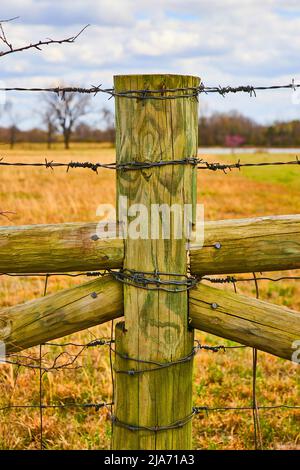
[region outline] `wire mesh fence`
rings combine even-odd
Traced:
[[[38,393],[34,401],[26,403],[8,402],[0,405],[0,412],[5,413],[16,411],[34,410],[39,412],[39,449],[47,449],[47,440],[44,434],[44,413],[48,410],[53,412],[72,409],[79,409],[84,413],[98,413],[103,409],[110,423],[111,433],[116,422],[114,412],[114,375],[123,372],[116,369],[114,363],[114,357],[116,353],[114,346],[114,324],[112,320],[109,337],[94,338],[86,342],[82,342],[71,340],[46,342],[28,353],[24,352],[10,354],[4,362],[12,367],[17,371],[24,369],[32,370],[38,374]],[[74,371],[84,368],[84,355],[89,349],[94,349],[98,352],[106,350],[105,354],[109,359],[109,364],[111,387],[111,395],[107,401],[100,401],[72,400],[50,402],[44,399],[45,389],[45,377],[49,374],[54,374],[64,371]],[[265,419],[260,413],[274,410],[286,413],[290,412],[295,413],[296,418],[300,410],[300,405],[282,402],[260,404],[257,394],[257,383],[258,357],[257,350],[247,346],[225,342],[221,344],[203,344],[197,339],[191,356],[204,352],[212,354],[222,354],[237,351],[252,350],[252,359],[251,390],[251,399],[249,403],[243,406],[228,406],[225,400],[223,406],[208,406],[204,403],[200,405],[196,404],[183,422],[171,424],[174,429],[184,425],[190,420],[205,416],[209,417],[211,413],[252,413],[253,425],[253,448],[258,449],[266,448],[260,422]],[[244,276],[203,276],[197,281],[208,283],[233,286],[235,293],[239,284],[252,283],[255,289],[256,297],[260,298],[259,282],[299,281],[300,277],[291,275],[287,276],[273,277],[254,274],[250,277]],[[99,272],[65,273],[56,273],[38,274],[45,279],[43,295],[47,295],[48,283],[51,276],[91,277],[105,275],[106,271]],[[137,359],[137,370],[123,371],[132,375],[144,372],[143,365],[144,361]],[[22,275],[11,273],[1,273],[2,276],[14,277],[19,276],[34,277],[37,275],[27,274]],[[163,367],[170,367],[176,363],[173,362],[169,364],[154,365],[152,370]],[[159,432],[163,429],[158,428],[149,430],[153,432]],[[134,358],[126,358],[132,362]]]

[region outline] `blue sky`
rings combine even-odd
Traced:
[[[75,44],[46,47],[43,52],[30,51],[1,58],[0,79],[5,86],[47,86],[61,83],[86,86],[101,84],[111,87],[113,74],[132,73],[177,73],[199,75],[206,85],[226,85],[251,84],[260,85],[289,83],[293,77],[300,82],[300,5],[298,0],[139,0],[12,0],[1,3],[0,19],[21,16],[14,22],[6,25],[7,37],[17,46],[48,37],[61,38],[75,34],[87,23],[92,24]],[[225,99],[220,96],[201,96],[200,107],[205,112],[237,110],[264,123],[279,119],[300,118],[300,98],[288,90],[277,92],[259,92],[257,98],[232,94]],[[39,97],[26,94],[12,94],[8,97],[13,100],[24,128],[39,123],[38,114],[31,111],[39,107]],[[98,122],[98,112],[104,104],[113,107],[112,99],[109,103],[99,96],[94,99],[95,113],[88,118],[94,122]],[[6,121],[0,108],[0,125]]]

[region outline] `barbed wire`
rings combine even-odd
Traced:
[[[54,162],[53,160],[49,161],[45,158],[45,162],[5,162],[2,156],[0,159],[0,166],[11,167],[44,167],[53,170],[56,168],[66,168],[67,173],[71,169],[78,168],[89,169],[97,173],[99,168],[124,171],[131,170],[138,170],[171,165],[171,166],[175,165],[190,164],[195,166],[203,160],[195,157],[180,159],[166,161],[162,160],[153,162],[147,161],[142,162],[138,161],[133,161],[124,163],[110,162],[112,163],[89,162],[79,162],[71,161],[66,163],[62,162]]]
[[[198,277],[182,274],[170,272],[162,272],[158,270],[152,271],[138,271],[126,268],[127,269],[114,270],[110,269],[106,270],[117,280],[127,285],[148,290],[159,290],[172,293],[186,292],[196,286],[199,281]],[[168,278],[163,280],[162,276]],[[170,277],[176,278],[171,280]]]
[[[208,94],[209,93],[216,93],[222,95],[223,97],[227,94],[231,93],[235,94],[240,92],[249,94],[251,96],[256,96],[256,91],[278,90],[283,89],[291,89],[295,92],[300,86],[300,84],[296,84],[293,78],[290,83],[283,85],[276,85],[254,86],[250,85],[228,86],[223,86],[206,87],[203,85],[201,92]]]
[[[147,290],[160,290],[168,292],[178,293],[187,291],[197,286],[200,282],[205,281],[216,284],[234,284],[241,282],[249,282],[254,281],[256,284],[256,294],[258,290],[257,281],[264,281],[277,282],[285,280],[292,280],[296,281],[300,280],[300,276],[295,276],[291,275],[287,276],[283,276],[276,278],[265,276],[261,276],[245,277],[247,278],[232,276],[220,277],[200,276],[190,273],[187,275],[170,272],[161,272],[157,270],[151,271],[136,271],[132,269],[118,269],[120,270],[107,269],[106,273],[112,275],[117,280],[124,284]],[[175,279],[161,279],[162,276],[167,277],[175,277]],[[184,278],[179,281],[178,278]]]
[[[232,276],[220,277],[215,278],[207,276],[203,276],[201,277],[201,281],[206,281],[217,284],[224,284],[231,283],[233,284],[241,282],[262,281],[266,281],[277,282],[285,280],[300,280],[300,276],[296,276],[290,275],[288,276],[283,276],[276,278],[265,276],[245,278]]]
[[[92,94],[95,96],[100,93],[109,95],[109,100],[113,97],[124,98],[139,100],[167,100],[187,98],[197,98],[201,94],[219,94],[224,97],[230,93],[245,93],[255,97],[257,91],[288,89],[295,91],[300,87],[300,84],[296,84],[294,78],[290,83],[286,84],[278,85],[252,86],[254,85],[224,86],[205,86],[203,83],[196,87],[184,87],[152,89],[148,88],[142,89],[136,89],[120,91],[116,92],[114,88],[103,88],[102,84],[97,86],[93,85],[89,87],[78,87],[74,86],[56,87],[1,87],[0,91],[29,92],[43,92],[54,93],[63,98],[68,93]],[[66,42],[72,42],[90,25],[87,25],[78,35],[67,39]],[[35,48],[35,45],[30,46]]]
[[[226,170],[239,169],[239,170],[244,167],[264,167],[271,166],[294,165],[300,165],[300,161],[297,155],[296,159],[292,161],[282,162],[283,161],[261,162],[249,162],[243,163],[239,160],[235,163],[228,163],[212,162],[200,161],[200,164],[196,168],[202,170],[208,169],[214,171],[220,170],[226,173]]]
[[[97,172],[99,168],[116,169],[116,163],[105,164],[105,163],[81,162],[77,162],[71,161],[67,163],[59,162],[49,161],[45,158],[45,162],[5,162],[2,157],[0,160],[0,166],[11,167],[42,167],[49,168],[52,170],[59,167],[66,168],[67,172],[73,168],[80,168],[89,169],[95,172]]]
[[[155,167],[169,166],[180,165],[190,165],[195,166],[203,160],[196,157],[190,157],[186,158],[171,160],[147,161],[132,161],[124,163],[116,163],[114,169],[121,171],[135,170],[148,169]]]
[[[205,161],[204,159],[194,157],[168,161],[164,160],[149,162],[146,161],[142,162],[135,161],[124,163],[118,163],[114,162],[110,163],[88,162],[79,162],[71,161],[66,163],[62,162],[57,162],[45,160],[45,162],[7,162],[0,158],[0,166],[7,167],[42,167],[53,170],[56,168],[66,168],[67,173],[71,169],[88,169],[98,174],[98,169],[107,169],[119,171],[144,170],[156,167],[180,165],[189,165],[196,166],[198,170],[207,170],[216,171],[220,170],[226,174],[227,170],[239,169],[246,167],[264,167],[290,165],[300,165],[300,160],[297,155],[294,160],[290,161],[252,162],[247,162],[243,163],[240,161],[233,163],[211,162]]]

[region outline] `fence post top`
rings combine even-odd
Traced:
[[[185,74],[180,74],[160,73],[154,73],[152,74],[118,74],[113,76],[114,80],[116,78],[123,77],[121,78],[139,77],[143,78],[141,77],[147,78],[154,77],[175,78],[184,77],[197,79],[201,80],[199,79],[201,78],[195,75]]]

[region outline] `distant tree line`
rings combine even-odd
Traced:
[[[32,143],[44,143],[49,148],[51,148],[52,144],[60,142],[64,145],[63,135],[57,131],[51,132],[51,136],[49,139],[49,132],[40,128],[34,128],[25,131],[20,129],[16,126],[12,127],[0,127],[0,142],[9,144],[12,149],[16,144],[25,142]],[[114,129],[107,129],[103,130],[95,128],[84,123],[79,123],[74,129],[71,140],[73,142],[103,142],[114,143]]]
[[[97,125],[83,122],[81,118],[91,112],[89,97],[79,95],[71,93],[63,100],[54,94],[45,96],[42,100],[38,113],[40,117],[41,126],[24,131],[19,128],[20,120],[11,103],[7,103],[6,110],[10,125],[0,128],[0,142],[9,143],[11,147],[20,142],[34,142],[45,143],[49,149],[54,142],[63,142],[66,149],[70,147],[70,142],[115,142],[114,114],[106,107],[98,111],[102,124],[101,130]],[[245,146],[264,147],[287,147],[300,146],[300,120],[285,122],[277,121],[269,125],[260,124],[255,121],[236,112],[228,113],[214,113],[209,116],[199,117],[199,146],[223,146],[232,148]]]
[[[215,113],[207,117],[200,117],[199,122],[199,144],[202,146],[218,146],[237,147],[241,146],[270,147],[287,147],[300,146],[300,120],[295,120],[287,122],[283,122],[277,121],[269,125],[263,125],[236,112],[228,113]]]

